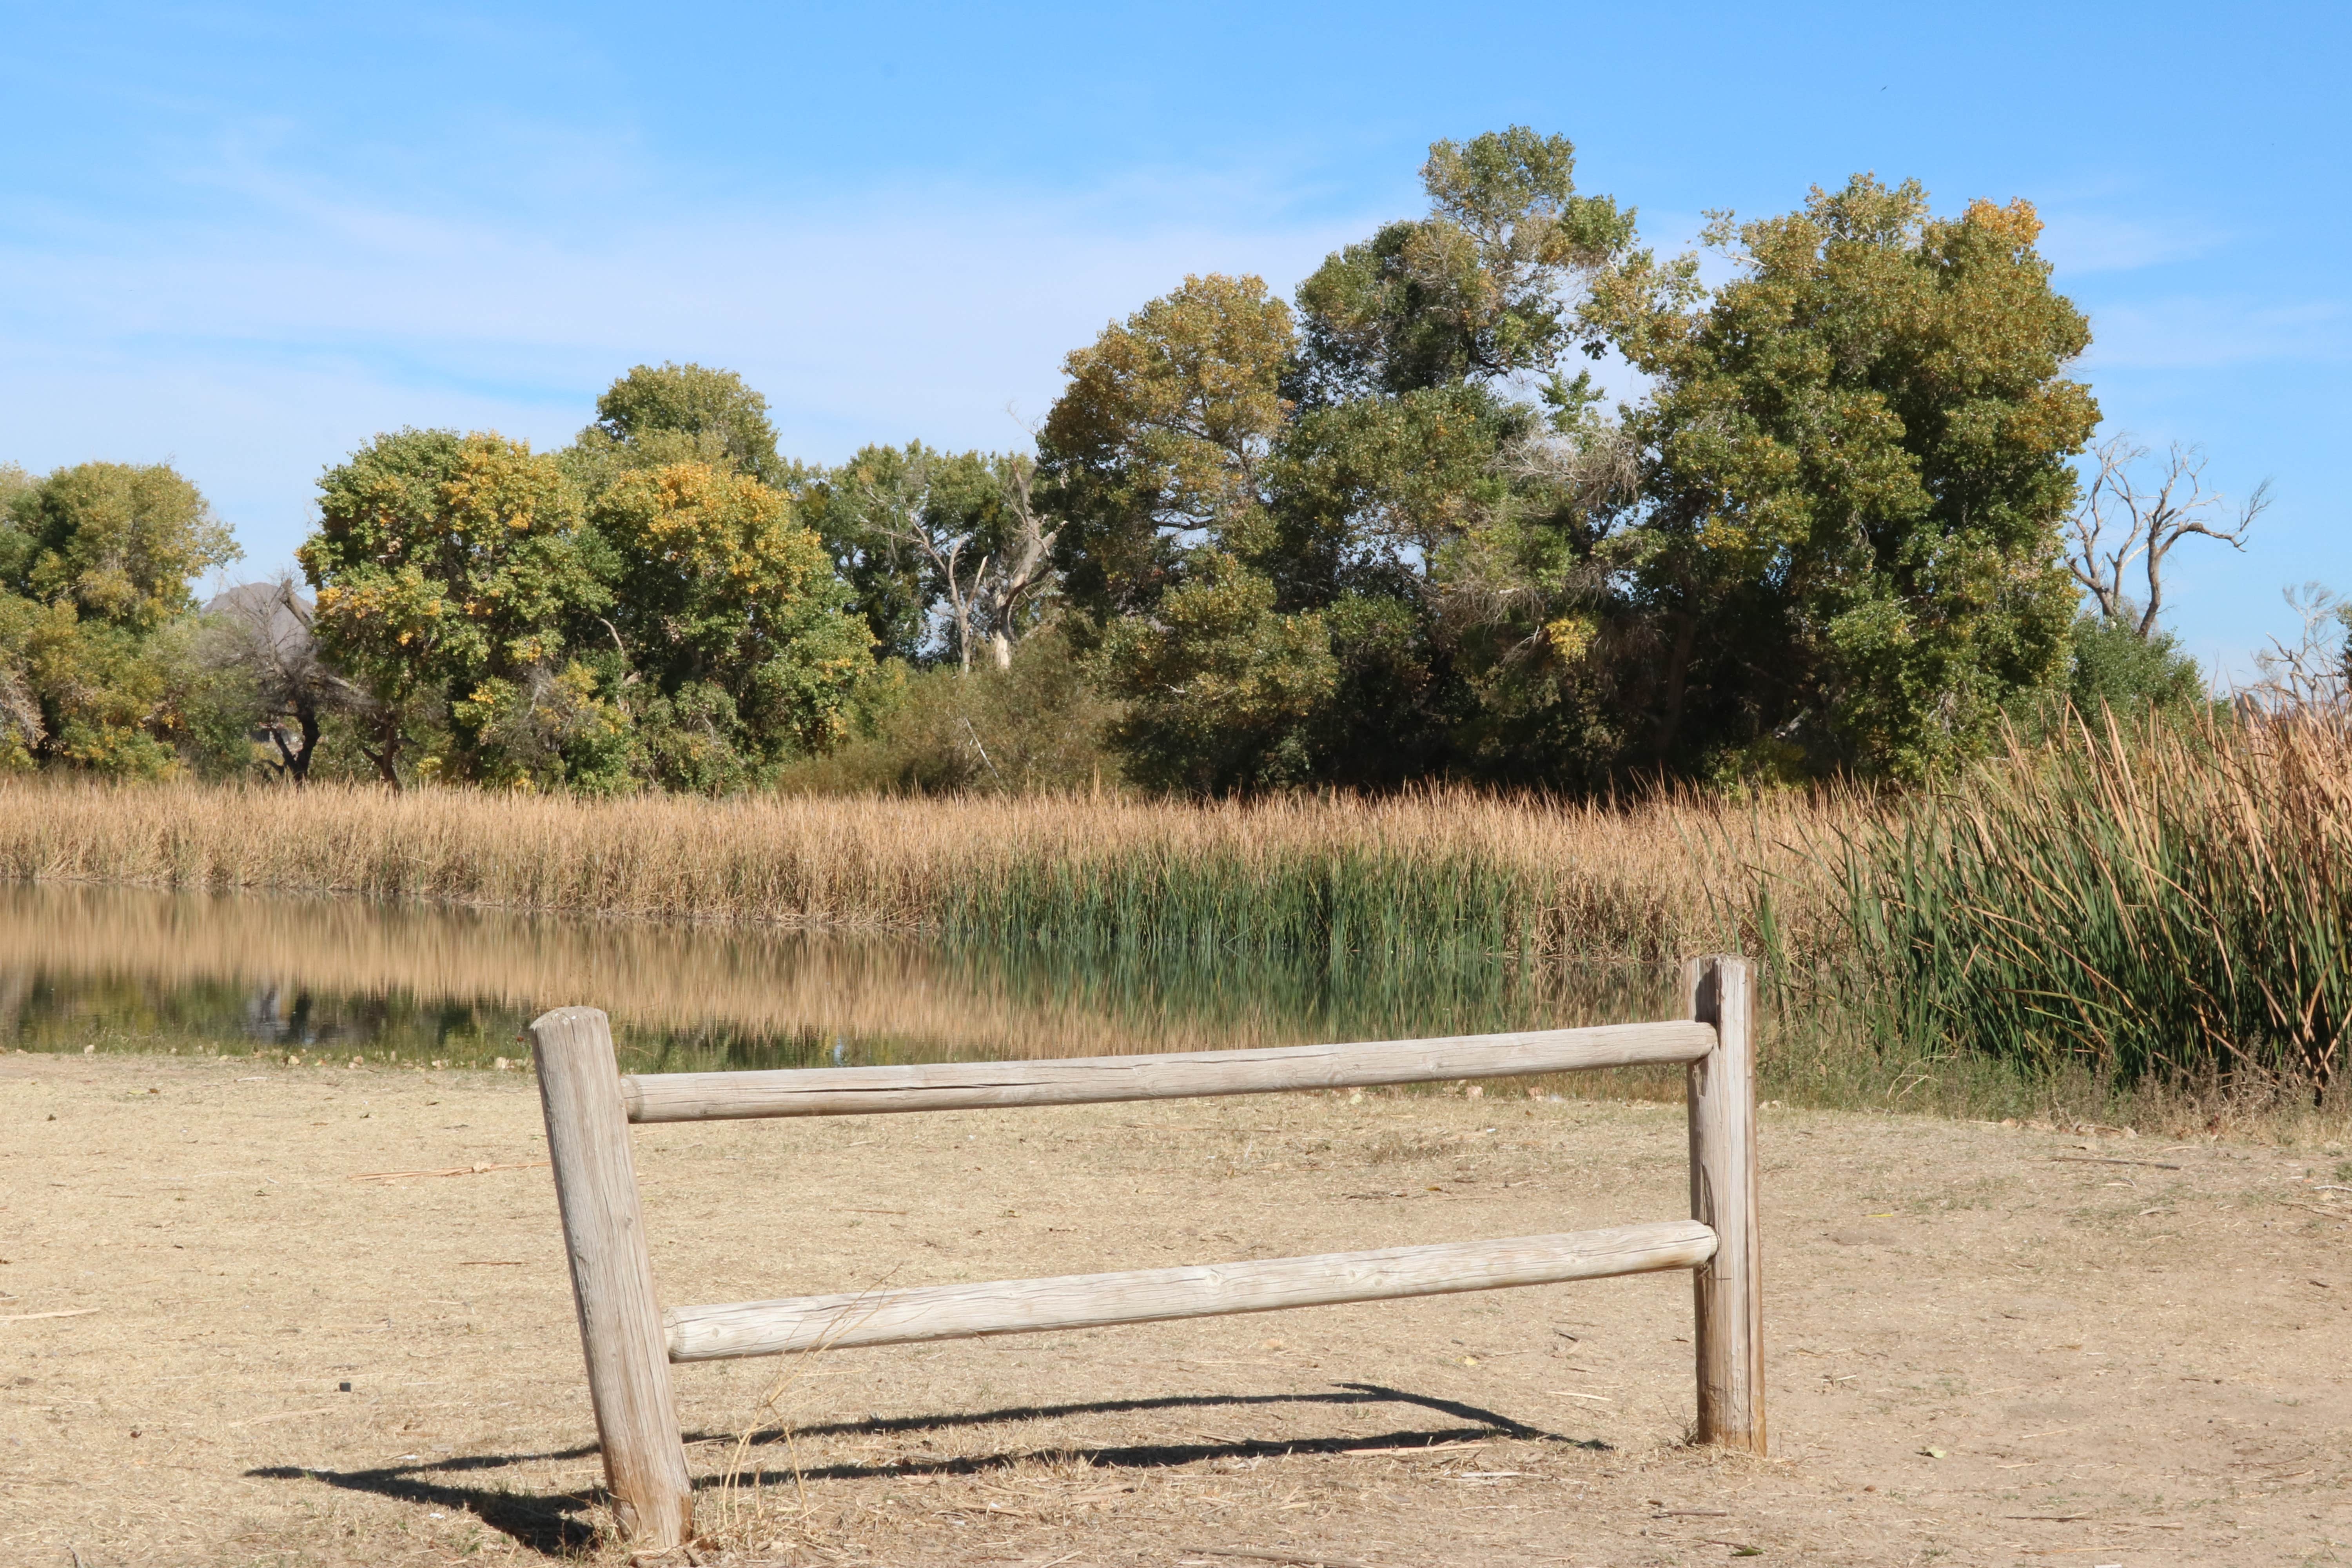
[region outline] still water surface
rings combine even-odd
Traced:
[[[556,1005],[595,1005],[611,1014],[625,1068],[661,1070],[881,1063],[1214,1048],[1617,1022],[1673,1016],[1672,968],[1629,963],[1526,965],[1499,955],[1423,962],[1374,953],[1310,959],[960,948],[919,937],[532,916],[502,911],[260,896],[215,896],[56,885],[0,887],[0,1048],[56,1052],[167,1051],[478,1066],[525,1054],[517,1036],[526,1020]]]

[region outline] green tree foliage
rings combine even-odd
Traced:
[[[1339,677],[1317,726],[1318,776],[1335,782],[1382,788],[1458,767],[1456,733],[1473,708],[1448,614],[1450,586],[1465,543],[1507,525],[1517,516],[1520,499],[1496,460],[1535,424],[1527,408],[1500,400],[1486,386],[1457,383],[1391,395],[1372,395],[1311,408],[1296,420],[1271,470],[1272,500],[1263,527],[1243,543],[1246,563],[1276,584],[1278,606],[1293,613],[1318,612],[1330,633]]]
[[[2074,601],[2057,541],[2096,405],[2065,372],[2089,342],[2084,317],[2051,289],[2031,207],[1975,203],[1955,219],[1934,218],[1919,188],[1861,178],[1788,216],[1711,231],[1738,266],[1721,289],[1702,288],[1695,258],[1663,263],[1634,247],[1631,211],[1575,189],[1571,145],[1517,128],[1432,149],[1423,173],[1430,210],[1336,253],[1301,288],[1295,317],[1252,279],[1192,278],[1075,353],[1040,443],[1071,601],[1098,627],[1138,777],[1214,789],[1298,779],[1379,786],[1440,773],[1578,789],[1661,771],[1688,776],[1923,775],[1981,750],[2023,697],[2063,689],[2072,664]],[[1649,379],[1649,394],[1611,417],[1565,357],[1615,350]],[[1218,718],[1189,714],[1174,694],[1214,690]]]
[[[914,441],[904,447],[868,444],[844,464],[818,474],[803,491],[806,520],[819,536],[873,638],[877,657],[919,664],[934,650],[930,615],[935,588],[927,563],[900,536],[898,528],[909,519],[920,519],[934,507],[932,459],[941,457]]]
[[[1577,188],[1571,144],[1517,127],[1429,149],[1425,211],[1333,253],[1286,304],[1254,276],[1192,275],[1072,353],[1034,457],[873,444],[828,471],[784,459],[763,399],[733,373],[694,364],[638,365],[614,384],[571,448],[547,456],[494,436],[407,430],[382,437],[327,475],[303,566],[317,591],[311,705],[267,660],[200,658],[184,584],[228,549],[193,489],[167,470],[90,465],[40,479],[0,468],[0,766],[62,761],[123,773],[163,771],[178,750],[230,765],[261,716],[329,758],[349,733],[383,779],[436,776],[521,786],[1011,788],[1100,778],[1106,743],[1125,777],[1154,788],[1217,793],[1307,785],[1388,788],[1441,775],[1580,792],[1658,775],[1750,784],[1841,773],[1916,781],[1984,751],[2003,722],[2077,708],[2201,702],[2195,669],[2155,627],[2162,552],[2185,535],[2242,539],[2263,492],[2225,525],[2185,448],[2145,484],[2111,447],[2074,523],[2096,613],[2079,616],[2060,538],[2097,406],[2069,372],[2090,341],[2084,318],[2052,288],[2031,206],[1980,202],[1937,218],[1918,186],[1861,176],[1784,216],[1710,227],[1728,277],[1636,248],[1632,210]],[[2280,690],[2335,690],[2337,630],[2292,654]],[[1640,396],[1611,410],[1571,360],[1616,353],[1643,379]],[[2125,565],[2148,576],[2136,626],[2118,628]]]
[[[1040,437],[1040,477],[1062,519],[1059,552],[1069,598],[1098,619],[1146,610],[1181,580],[1186,550],[1206,543],[1225,546],[1257,521],[1265,504],[1264,470],[1291,412],[1280,386],[1297,342],[1289,310],[1256,277],[1188,277],[1179,290],[1150,303],[1064,362],[1069,384],[1049,412]]]
[[[1609,535],[1611,513],[1636,494],[1633,453],[1622,426],[1595,415],[1580,380],[1552,388],[1552,408],[1539,420],[1528,413],[1499,440],[1486,475],[1500,494],[1438,557],[1433,584],[1435,642],[1446,651],[1461,687],[1449,742],[1455,769],[1470,776],[1570,791],[1608,787],[1624,768],[1628,689],[1642,680],[1648,656],[1639,622],[1616,613],[1615,571],[1601,545]]]
[[[1958,219],[1933,219],[1916,184],[1889,187],[1864,175],[1786,216],[1713,230],[1716,241],[1735,242],[1739,275],[1711,295],[1697,288],[1694,264],[1633,257],[1606,278],[1587,315],[1656,386],[1629,419],[1643,458],[1640,493],[1604,547],[1616,576],[1617,647],[1637,649],[1654,676],[1625,693],[1631,756],[1677,771],[1833,770],[1915,777],[1983,748],[2012,699],[2064,680],[2074,596],[2061,562],[2057,531],[2074,493],[2069,457],[2082,449],[2098,416],[2088,390],[2063,374],[2090,341],[2085,319],[2051,288],[2032,207],[1974,203]]]
[[[1225,554],[1204,555],[1195,574],[1162,596],[1154,616],[1124,619],[1114,627],[1104,652],[1128,710],[1110,732],[1128,754],[1131,774],[1148,785],[1213,794],[1306,782],[1316,773],[1315,730],[1339,683],[1328,631],[1318,614],[1277,614],[1272,584]]]
[[[750,476],[695,462],[624,475],[594,504],[592,522],[612,556],[611,633],[628,668],[628,694],[647,775],[665,786],[716,793],[765,781],[788,759],[829,749],[846,734],[857,689],[871,669],[870,635],[862,618],[844,611],[848,598],[816,535],[793,519],[791,499]]]
[[[814,793],[881,792],[901,794],[1082,791],[1119,784],[1125,779],[1121,756],[1108,745],[1108,730],[1120,708],[1105,695],[1089,659],[1079,655],[1056,626],[1047,626],[1017,645],[1006,667],[978,663],[968,672],[946,664],[907,673],[888,700],[873,708],[866,731],[831,753],[791,764],[778,778],[781,788]]]
[[[1567,139],[1515,127],[1463,142],[1433,143],[1422,174],[1433,208],[1424,218],[1390,223],[1370,239],[1335,253],[1298,289],[1307,344],[1295,378],[1304,401],[1316,402],[1406,393],[1551,369],[1574,331],[1560,282],[1565,273],[1604,264],[1633,237],[1633,215],[1607,197],[1575,194],[1573,146]]]
[[[875,637],[878,655],[919,664],[939,657],[961,658],[952,630],[937,624],[950,596],[950,569],[959,584],[979,561],[1002,545],[1005,533],[1004,503],[995,459],[977,451],[952,455],[915,441],[900,447],[870,444],[808,485],[808,512]]]
[[[170,701],[170,671],[156,635],[193,609],[188,580],[236,556],[238,549],[194,486],[169,467],[89,463],[57,470],[37,483],[16,468],[0,477],[7,509],[0,528],[0,766],[70,765],[117,776],[160,776],[176,769],[178,717]]]
[[[320,657],[362,697],[350,705],[364,752],[383,780],[436,776],[512,786],[614,790],[642,783],[714,793],[760,784],[787,761],[828,748],[845,735],[873,668],[866,628],[843,609],[847,598],[816,536],[794,519],[793,498],[760,479],[760,469],[783,473],[760,399],[730,373],[667,365],[631,372],[599,404],[604,420],[566,454],[544,455],[495,435],[409,430],[382,437],[322,479],[320,525],[299,554],[317,593],[312,619]],[[708,451],[719,460],[655,461],[664,450]]]
[[[80,616],[140,632],[151,632],[169,618],[192,607],[188,581],[237,555],[230,531],[217,521],[194,486],[166,465],[138,467],[110,463],[87,463],[58,471],[18,495],[10,514],[17,537],[5,567],[10,590],[51,605],[70,604]]]
[[[425,774],[512,784],[610,784],[624,767],[626,735],[603,673],[574,653],[612,600],[599,543],[584,530],[580,492],[557,460],[499,436],[410,429],[381,437],[321,479],[319,525],[297,554],[315,590],[314,633],[322,654],[368,695],[367,754],[385,781],[398,783],[405,763]]]
[[[1494,537],[1559,508],[1552,491],[1513,472],[1506,455],[1547,426],[1541,411],[1510,395],[1518,379],[1549,375],[1555,406],[1581,411],[1585,384],[1559,382],[1577,279],[1622,248],[1632,220],[1610,201],[1575,194],[1570,144],[1518,130],[1435,146],[1423,173],[1432,211],[1334,255],[1299,291],[1305,335],[1255,279],[1192,279],[1069,358],[1070,384],[1045,422],[1041,467],[1065,515],[1062,550],[1071,599],[1100,619],[1146,614],[1151,625],[1118,633],[1113,689],[1135,705],[1124,735],[1142,776],[1227,789],[1290,779],[1382,786],[1478,764],[1462,752],[1479,715],[1478,689],[1461,662],[1461,563],[1500,559]],[[1162,675],[1191,668],[1250,672],[1255,718],[1233,730],[1184,720]],[[1181,623],[1164,610],[1171,595],[1198,580],[1202,590]]]
[[[734,372],[667,362],[659,366],[637,365],[620,378],[597,400],[597,419],[583,430],[564,458],[575,475],[593,494],[626,470],[694,461],[750,476],[776,488],[793,489],[804,477],[802,468],[782,458],[765,400]]]
[[[2090,717],[2105,708],[2122,715],[2150,708],[2186,713],[2211,702],[2201,671],[2171,634],[2158,629],[2144,635],[2134,621],[2108,620],[2085,613],[2074,622],[2065,692],[2076,712]]]

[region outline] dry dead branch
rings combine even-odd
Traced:
[[[2202,535],[2242,551],[2252,526],[2271,503],[2269,480],[2263,480],[2228,522],[2225,498],[2205,486],[2207,458],[2200,447],[2173,443],[2156,476],[2143,479],[2140,469],[2151,454],[2126,435],[2116,435],[2095,449],[2096,470],[2068,523],[2073,541],[2068,558],[2070,572],[2093,599],[2103,620],[2131,625],[2143,638],[2154,633],[2163,601],[2165,566],[2169,552],[2185,538]],[[2145,584],[2144,595],[2136,597],[2126,585],[2136,566]]]

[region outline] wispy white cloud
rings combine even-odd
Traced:
[[[2247,300],[2186,295],[2091,309],[2095,342],[2087,360],[2092,369],[2209,369],[2263,362],[2340,363],[2352,355],[2352,312],[2342,300],[2317,300],[2294,304],[2263,303]]]
[[[2090,210],[2059,207],[2042,211],[2045,227],[2038,247],[2053,263],[2062,288],[2070,276],[2129,271],[2207,255],[2231,243],[2231,234],[2193,216],[2168,211],[2158,222]]]
[[[236,170],[234,218],[140,226],[98,224],[78,214],[17,215],[0,247],[0,352],[16,373],[0,379],[0,424],[12,458],[42,466],[99,455],[174,456],[238,523],[257,560],[279,559],[299,534],[316,473],[378,429],[406,424],[494,426],[545,443],[568,439],[610,378],[641,360],[695,359],[739,369],[769,396],[788,447],[807,458],[835,458],[869,438],[1003,447],[1022,438],[1005,405],[1036,417],[1058,391],[1060,356],[1189,271],[1258,271],[1281,290],[1375,218],[1292,220],[1262,193],[1219,181],[1133,180],[1121,188],[1057,197],[1014,190],[906,187],[798,210],[621,203],[562,222],[400,207],[251,164]]]

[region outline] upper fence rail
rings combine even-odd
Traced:
[[[1063,1105],[1381,1086],[1700,1061],[1717,1047],[1718,1036],[1712,1023],[1674,1021],[1407,1040],[1029,1061],[625,1076],[620,1085],[628,1121],[640,1123]]]

